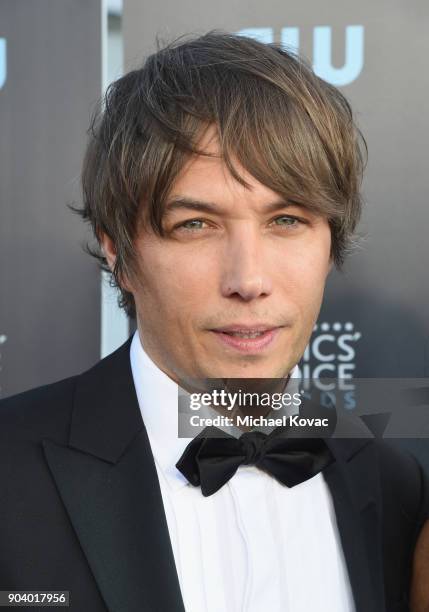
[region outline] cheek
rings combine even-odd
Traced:
[[[195,316],[195,311],[201,307],[204,298],[207,299],[209,287],[213,286],[213,271],[211,260],[200,256],[193,251],[188,253],[179,253],[174,250],[170,252],[164,248],[161,252],[156,249],[148,249],[140,254],[140,261],[145,263],[139,266],[141,272],[140,277],[143,299],[151,301],[151,307],[162,311],[165,315],[181,319],[185,313],[189,313],[189,317]]]
[[[169,285],[174,293],[184,306],[186,306],[191,310],[198,310],[209,296],[210,288],[214,287],[215,272],[213,262],[202,257],[194,253],[191,257],[182,259],[173,263],[165,270],[165,274],[169,277]]]
[[[308,319],[313,318],[315,310],[319,308],[322,300],[327,275],[329,271],[329,246],[313,243],[296,250],[296,252],[289,252],[288,256],[283,258],[283,264],[280,269],[276,280],[282,288],[286,300],[300,311],[303,318]]]

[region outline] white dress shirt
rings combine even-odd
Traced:
[[[178,438],[178,385],[156,366],[144,350],[137,331],[131,345],[130,357],[133,377],[140,407],[154,457],[178,576],[186,612],[325,612],[356,612],[330,493],[322,472],[291,489],[254,466],[240,466],[237,472],[219,491],[208,497],[203,496],[199,487],[192,486],[175,466],[191,438]]]

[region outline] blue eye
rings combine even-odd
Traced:
[[[192,219],[184,222],[178,226],[178,229],[183,228],[190,231],[194,231],[200,229],[202,228],[191,224],[203,224],[204,222],[203,220],[197,219]]]
[[[301,222],[298,218],[286,215],[285,215],[275,218],[274,220],[275,222],[280,221],[285,219],[286,223],[280,223],[280,226],[293,227],[294,227],[300,224]]]
[[[203,227],[208,224],[204,219],[195,219],[189,219],[184,221],[176,226],[175,226],[174,230],[178,231],[182,231],[188,233],[196,233],[207,228]],[[293,216],[287,215],[283,215],[274,219],[273,221],[277,226],[286,228],[287,229],[293,229],[297,228],[305,222],[305,221]]]

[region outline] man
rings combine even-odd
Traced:
[[[201,37],[174,43],[149,57],[142,69],[130,72],[109,88],[103,113],[95,119],[83,168],[84,218],[90,221],[102,251],[98,255],[120,289],[122,307],[136,316],[138,331],[125,345],[84,374],[5,400],[1,405],[0,589],[5,590],[69,590],[72,610],[98,612],[261,611],[385,612],[429,610],[428,489],[421,468],[413,457],[372,439],[330,440],[328,462],[291,487],[246,460],[214,491],[184,470],[193,442],[177,436],[177,394],[179,382],[215,378],[288,378],[303,354],[321,306],[326,278],[334,264],[340,266],[352,242],[361,207],[359,188],[363,165],[362,142],[349,105],[339,91],[316,77],[305,63],[278,47],[217,31]]]

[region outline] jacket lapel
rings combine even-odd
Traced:
[[[148,438],[142,419],[133,383],[129,357],[130,339],[122,347],[77,379],[72,420],[68,446],[61,446],[48,439],[43,440],[44,453],[59,492],[109,612],[184,612],[184,608],[155,465]]]
[[[336,459],[323,473],[332,494],[337,521],[357,612],[385,612],[382,554],[381,505],[381,488],[375,444],[373,439],[361,439],[331,438],[326,441]]]

